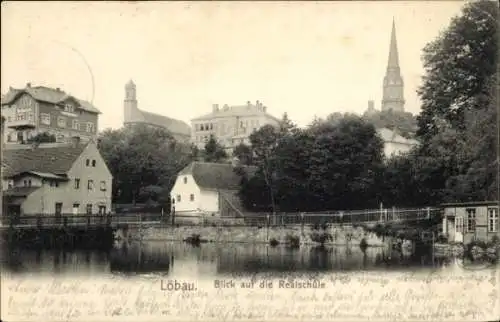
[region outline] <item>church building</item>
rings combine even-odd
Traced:
[[[131,79],[125,86],[124,115],[124,126],[132,126],[138,124],[144,124],[149,126],[162,128],[169,131],[177,141],[187,143],[189,142],[191,135],[191,130],[189,125],[183,121],[171,118],[161,115],[141,110],[138,107],[138,103],[136,93],[136,86]]]
[[[381,110],[386,111],[404,112],[404,106],[405,102],[404,97],[404,82],[400,71],[398,50],[396,36],[396,29],[394,20],[393,18],[389,53],[388,62],[383,83],[383,96]]]

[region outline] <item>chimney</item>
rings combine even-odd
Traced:
[[[368,103],[368,110],[370,111],[374,110],[374,102],[373,100],[369,100]]]
[[[217,104],[213,104],[213,112],[218,112],[219,110],[219,105]]]
[[[31,83],[29,81],[26,85],[26,87],[30,88],[31,87]]]
[[[75,148],[80,144],[80,137],[78,136],[73,136],[71,139],[71,145],[74,149]]]

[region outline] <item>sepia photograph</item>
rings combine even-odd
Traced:
[[[500,317],[500,119],[499,4],[494,0],[465,1],[5,1],[1,3],[1,92],[0,319],[4,321],[498,321]]]

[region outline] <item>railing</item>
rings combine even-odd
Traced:
[[[209,216],[199,215],[191,215],[177,214],[170,217],[164,222],[168,224],[185,225],[199,225],[203,226],[215,224],[237,226],[266,226],[289,225],[311,225],[334,224],[351,224],[378,223],[399,223],[429,220],[442,212],[441,208],[419,208],[417,209],[385,209],[354,211],[342,211],[310,213],[279,213],[275,214],[265,213],[260,213],[246,214],[241,217],[217,217],[213,218]]]
[[[40,215],[3,216],[2,221],[3,226],[22,227],[30,228],[31,227],[60,227],[111,226],[123,224],[136,224],[159,223],[163,218],[161,214],[143,214],[97,215],[75,215],[71,214],[51,215]]]

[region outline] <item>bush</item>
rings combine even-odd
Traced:
[[[447,243],[448,241],[447,237],[443,234],[442,233],[438,235],[435,241],[437,243]]]
[[[325,222],[321,224],[321,228],[324,230],[327,230],[329,228],[329,224]]]
[[[311,226],[311,230],[319,230],[320,229],[320,225],[317,223],[316,223]]]
[[[271,238],[269,242],[270,244],[270,246],[274,247],[278,245],[279,245],[279,241],[274,238]]]
[[[488,241],[487,246],[490,247],[495,247],[500,245],[500,237],[497,235],[495,235]]]
[[[299,248],[300,246],[300,238],[301,237],[290,234],[287,234],[285,237],[286,242],[290,247],[295,248]]]

